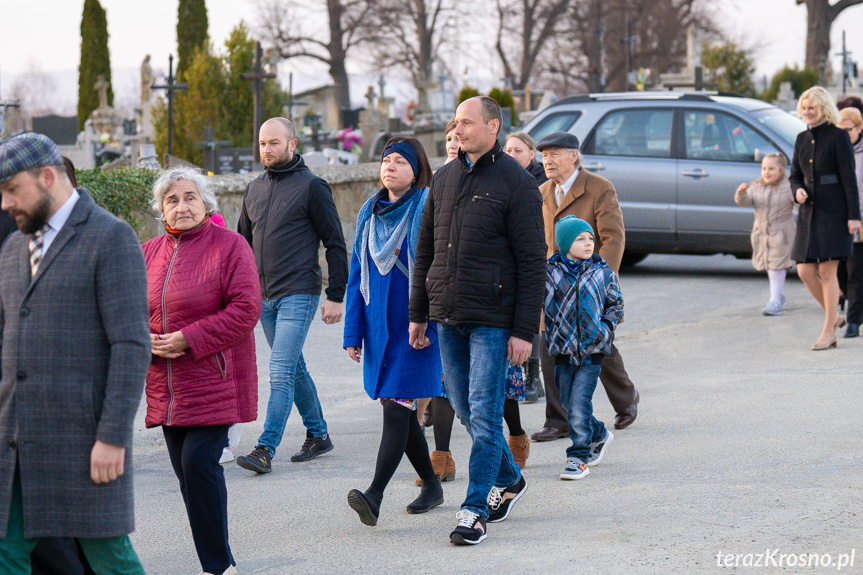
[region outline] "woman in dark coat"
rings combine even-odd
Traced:
[[[405,454],[422,480],[422,489],[418,498],[407,506],[407,513],[423,513],[443,503],[443,490],[431,462],[423,431],[416,416],[417,399],[440,395],[442,369],[435,324],[429,324],[422,349],[414,349],[408,342],[408,304],[420,223],[433,174],[421,144],[415,138],[395,137],[388,142],[381,155],[380,181],[383,188],[365,203],[359,211],[346,296],[344,346],[351,360],[359,363],[362,355],[365,390],[372,399],[379,399],[383,407],[383,428],[374,477],[368,489],[363,492],[355,489],[348,492],[348,503],[358,514],[362,523],[372,526],[377,523],[384,491]]]
[[[515,159],[536,179],[538,187],[549,179],[545,174],[544,168],[542,164],[536,160],[536,150],[534,141],[530,135],[524,132],[517,132],[506,135],[504,152]]]
[[[837,127],[839,116],[835,105],[825,89],[817,86],[803,92],[798,104],[798,112],[809,127],[797,137],[792,161],[790,181],[795,200],[800,206],[792,258],[798,262],[798,274],[810,292],[825,312],[825,321],[821,334],[811,349],[820,350],[836,347],[835,330],[844,324],[838,314],[839,288],[837,273],[839,263],[846,260],[852,253],[853,237],[860,225],[860,209],[857,184],[854,169],[854,155],[848,133]]]

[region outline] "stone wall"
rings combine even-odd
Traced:
[[[345,166],[323,166],[310,168],[314,173],[328,182],[332,189],[337,209],[340,216],[349,253],[352,248],[358,212],[365,201],[379,190],[379,163],[375,162]],[[249,182],[258,177],[261,173],[214,175],[209,179],[219,200],[219,210],[230,229],[236,230],[241,210],[244,191]],[[139,230],[139,235],[144,241],[164,232],[164,226],[150,216],[143,216],[145,229]],[[327,269],[323,246],[320,252],[320,260],[325,283],[327,276]],[[444,164],[445,158],[432,158],[431,162],[432,168],[436,169]]]

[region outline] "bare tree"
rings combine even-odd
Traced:
[[[861,4],[863,0],[841,0],[831,5],[829,0],[795,0],[798,5],[805,4],[807,8],[807,37],[805,63],[806,67],[819,71],[822,83],[826,80],[830,47],[830,31],[833,23],[840,13],[850,7]]]
[[[378,0],[374,17],[368,24],[376,30],[377,60],[382,66],[399,66],[409,73],[418,92],[418,112],[430,112],[429,91],[434,84],[433,77],[434,64],[439,61],[441,45],[447,40],[447,34],[455,31],[455,23],[452,18],[455,14],[454,0]]]
[[[576,0],[567,15],[567,26],[559,36],[563,37],[545,69],[545,80],[557,86],[582,84],[589,92],[628,90],[628,68],[649,68],[654,75],[683,68],[686,62],[686,33],[689,25],[696,25],[710,34],[717,34],[709,13],[704,8],[705,0]],[[632,18],[632,35],[638,38],[633,47],[631,65],[628,54],[628,47],[624,41],[628,35],[627,17]],[[569,74],[573,78],[567,82],[561,82],[560,74]]]
[[[17,76],[11,86],[9,93],[10,100],[17,103],[20,107],[8,109],[5,119],[5,129],[10,132],[28,129],[33,117],[55,114],[68,113],[70,108],[74,110],[74,101],[63,101],[62,93],[58,91],[55,79],[52,75],[44,71],[37,61],[30,59],[27,63],[26,70]]]
[[[259,25],[265,39],[271,41],[282,59],[309,58],[326,64],[335,85],[340,108],[346,110],[351,108],[349,85],[346,63],[348,56],[369,37],[368,19],[373,4],[367,0],[314,0],[301,4],[284,0],[259,0],[259,7],[261,15]],[[314,31],[314,24],[325,2],[328,22],[327,33],[318,35],[320,31]]]
[[[575,0],[496,0],[498,16],[498,29],[496,43],[496,48],[502,63],[507,84],[518,90],[523,90],[530,80],[540,54],[549,50],[550,41],[561,27],[561,20]]]

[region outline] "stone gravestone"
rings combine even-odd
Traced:
[[[360,112],[359,125],[363,141],[362,152],[362,157],[364,161],[368,161],[371,147],[376,135],[381,129],[379,118],[379,113],[375,107],[376,92],[373,86],[369,85],[368,90],[365,96],[367,102],[366,109]]]
[[[795,111],[797,102],[796,96],[792,88],[791,82],[781,82],[777,97],[773,104],[787,111]]]
[[[93,87],[98,93],[99,103],[99,107],[90,114],[89,120],[91,120],[94,131],[100,135],[106,133],[113,136],[119,130],[122,134],[123,119],[117,111],[112,107],[108,105],[108,99],[107,92],[110,85],[106,80],[104,75],[99,75],[96,82]]]
[[[78,120],[76,116],[71,116],[67,117],[55,115],[47,115],[49,116],[32,117],[32,131],[49,136],[58,146],[75,145],[78,131]]]
[[[248,173],[253,171],[254,155],[251,148],[220,148],[215,151],[215,174],[242,173]]]

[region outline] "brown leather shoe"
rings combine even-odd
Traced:
[[[614,427],[618,430],[624,429],[633,423],[637,417],[638,405],[640,398],[637,390],[634,402],[625,410],[617,414],[614,419]]]
[[[530,448],[530,440],[526,433],[519,436],[508,435],[508,444],[514,460],[520,469],[524,469],[527,460],[529,456]]]
[[[567,431],[552,427],[543,427],[540,431],[536,432],[531,435],[531,440],[538,442],[545,442],[567,437],[568,433]]]
[[[454,480],[456,472],[455,464],[450,451],[432,451],[430,458],[436,475],[440,477],[441,482],[450,481]],[[418,477],[415,482],[417,486],[422,486],[422,480]]]

